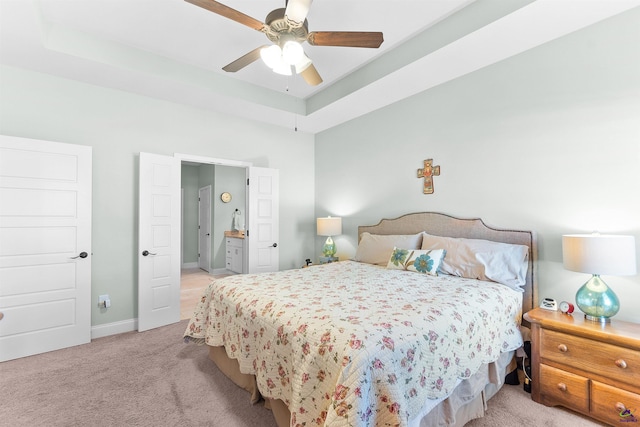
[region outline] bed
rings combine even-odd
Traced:
[[[210,283],[185,331],[185,340],[208,345],[210,359],[234,382],[249,392],[252,403],[263,399],[272,410],[278,426],[424,426],[461,425],[484,414],[488,399],[501,388],[505,374],[514,368],[514,353],[522,344],[522,315],[536,304],[536,239],[535,232],[490,228],[479,219],[462,219],[439,213],[413,213],[394,219],[384,219],[375,225],[358,227],[359,245],[353,260],[279,272],[230,276]]]

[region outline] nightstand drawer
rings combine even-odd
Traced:
[[[584,377],[567,372],[542,364],[540,366],[540,386],[543,393],[543,403],[550,405],[562,405],[585,413],[589,411],[589,379]]]
[[[632,422],[633,419],[638,420],[640,417],[640,413],[636,412],[640,407],[640,395],[619,389],[596,381],[592,381],[591,386],[591,415],[597,418],[613,425],[617,425],[622,422]]]
[[[542,358],[568,365],[578,369],[598,374],[628,384],[636,384],[635,379],[640,378],[640,352],[605,343],[597,342],[584,338],[574,336],[550,330],[542,330],[542,340],[540,354]]]

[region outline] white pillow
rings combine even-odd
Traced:
[[[510,244],[478,239],[455,238],[436,236],[423,233],[422,249],[446,249],[446,256],[440,264],[440,271],[444,273],[457,276],[501,283],[521,292],[526,280],[526,275],[528,267],[528,246]]]
[[[395,247],[411,249],[420,249],[422,238],[422,233],[411,235],[377,235],[364,232],[362,236],[353,260],[373,264],[386,266]]]
[[[387,264],[387,269],[394,269],[405,270],[432,275],[437,276],[437,271],[442,260],[445,256],[445,252],[443,249],[423,250],[415,250],[399,248],[395,247]]]

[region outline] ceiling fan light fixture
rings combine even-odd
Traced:
[[[306,42],[313,46],[335,46],[365,48],[379,48],[384,39],[382,32],[342,31],[315,31],[309,32],[307,17],[313,0],[285,0],[285,7],[275,9],[268,13],[264,23],[241,12],[214,0],[185,0],[190,3],[262,33],[272,42],[274,46],[264,47],[258,47],[223,67],[225,72],[237,72],[255,61],[260,57],[267,66],[274,72],[285,75],[300,74],[307,84],[314,86],[319,84],[323,81],[316,68],[299,44]]]
[[[269,68],[273,69],[279,66],[282,62],[282,52],[279,46],[275,45],[271,45],[271,46],[261,49],[260,54],[262,60]]]
[[[271,46],[264,48],[260,50],[260,55],[264,63],[273,71],[278,74],[290,76],[292,73],[290,64],[287,64],[283,58],[282,51],[278,45],[271,45]]]
[[[283,59],[286,63],[290,65],[294,65],[301,61],[304,55],[305,56],[303,48],[299,42],[290,40],[285,43],[282,49],[282,55]]]

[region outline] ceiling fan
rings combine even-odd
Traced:
[[[305,53],[301,45],[305,41],[314,46],[337,46],[348,47],[377,48],[383,43],[383,34],[379,32],[321,31],[309,32],[306,18],[313,0],[289,0],[285,8],[275,9],[268,14],[264,23],[223,4],[213,0],[184,0],[190,3],[235,21],[265,34],[273,44],[260,46],[225,66],[223,70],[229,72],[236,72],[260,58],[276,73],[290,75],[294,72],[301,75],[307,84],[315,86],[322,83],[322,79],[310,59]]]

